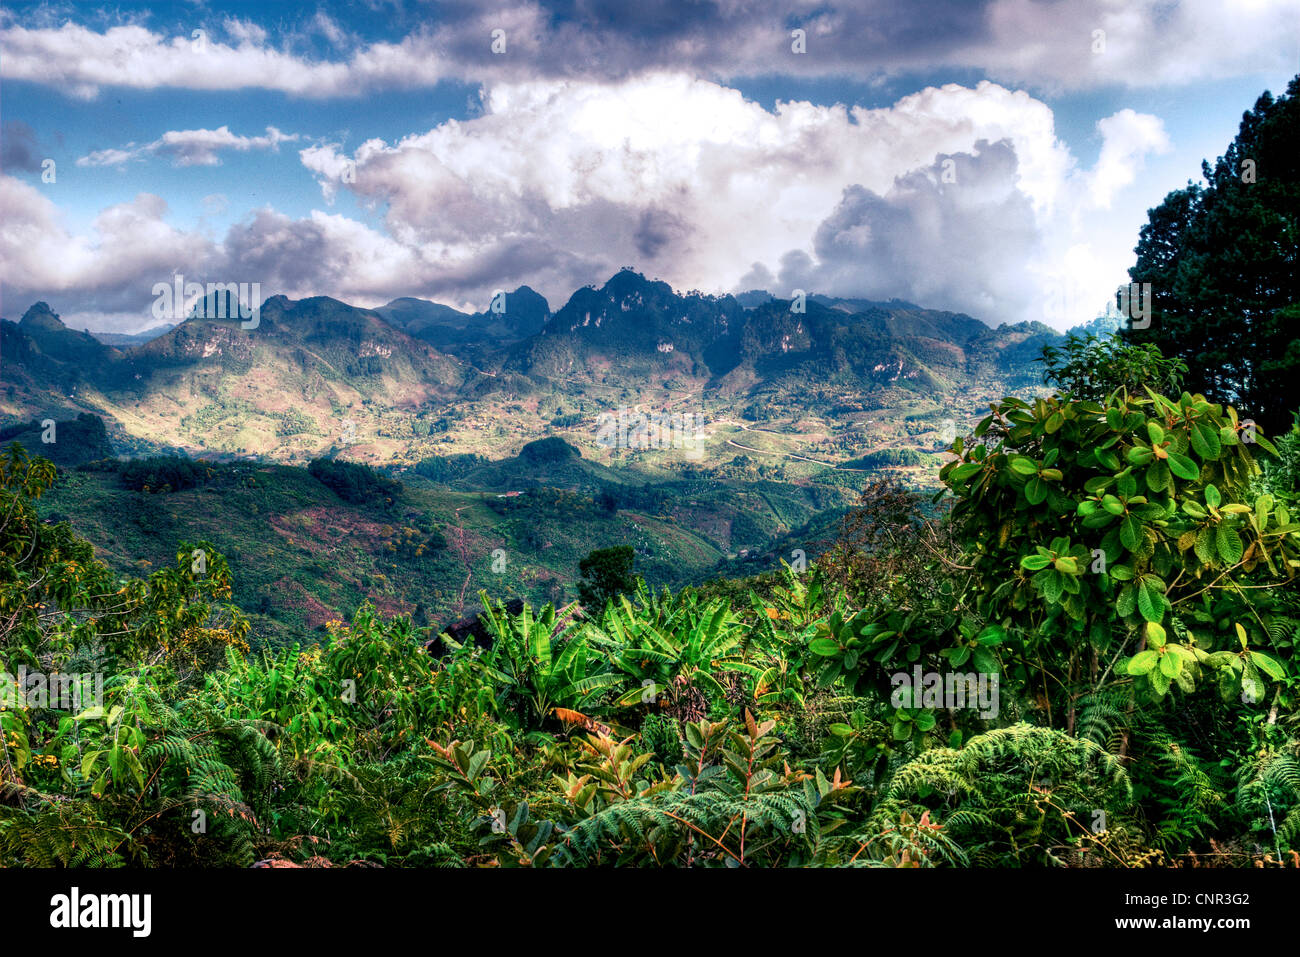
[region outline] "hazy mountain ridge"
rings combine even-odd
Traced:
[[[85,330],[100,342],[120,349],[131,348],[143,344],[175,328],[176,324],[172,323],[166,323],[135,333],[121,333]]]
[[[411,336],[426,342],[443,352],[466,359],[483,360],[491,351],[535,335],[542,330],[551,314],[548,301],[525,284],[512,292],[503,292],[499,301],[490,302],[486,310],[476,313],[465,313],[447,305],[412,297],[397,298],[374,310],[390,324]]]
[[[582,287],[555,313],[543,297],[524,285],[473,315],[425,300],[400,297],[377,309],[360,308],[325,296],[294,300],[275,294],[262,303],[255,323],[211,299],[173,328],[125,350],[67,328],[44,301],[32,306],[19,323],[0,322],[4,385],[0,409],[13,420],[39,414],[91,411],[105,416],[114,439],[131,447],[179,447],[233,455],[257,454],[295,461],[358,441],[362,456],[383,461],[467,416],[499,416],[504,403],[523,402],[531,407],[548,394],[572,399],[592,388],[629,395],[678,390],[722,402],[806,398],[813,387],[866,396],[897,390],[929,398],[960,394],[973,386],[1013,388],[1037,382],[1039,349],[1061,335],[1038,322],[991,327],[965,314],[926,309],[902,300],[878,301],[808,296],[802,307],[755,289],[739,297],[676,293],[669,285],[625,268],[600,287]]]

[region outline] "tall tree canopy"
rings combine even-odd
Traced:
[[[1122,333],[1129,341],[1156,344],[1165,356],[1181,358],[1188,365],[1187,390],[1230,404],[1272,434],[1285,432],[1297,407],[1295,376],[1300,373],[1300,280],[1297,274],[1297,247],[1300,242],[1300,76],[1295,77],[1282,98],[1264,93],[1243,117],[1237,137],[1214,165],[1201,164],[1205,185],[1193,184],[1168,194],[1141,231],[1131,281],[1151,284],[1151,316],[1147,329],[1128,328]]]

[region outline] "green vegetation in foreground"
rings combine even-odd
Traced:
[[[0,863],[15,865],[246,865],[266,856],[315,865],[363,860],[394,866],[1031,866],[1300,865],[1300,737],[1297,708],[1300,427],[1275,445],[1244,430],[1234,411],[1185,392],[1175,399],[1121,384],[1099,401],[1060,392],[1033,402],[1000,402],[940,473],[951,506],[928,518],[914,494],[884,481],[869,488],[840,545],[802,575],[787,567],[743,596],[714,588],[621,594],[603,606],[528,607],[513,616],[484,592],[486,647],[456,645],[439,661],[423,649],[428,632],[366,604],[317,644],[248,653],[248,620],[230,603],[232,570],[210,541],[182,541],[172,563],[142,579],[118,578],[66,524],[43,523],[33,504],[55,481],[55,466],[12,449],[0,461],[0,642],[6,667],[106,673],[101,700],[74,714],[42,701],[0,712]],[[634,584],[621,551],[595,558],[585,571],[610,594]],[[963,677],[961,702],[900,680],[917,674]]]

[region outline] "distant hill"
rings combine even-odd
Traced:
[[[551,465],[562,462],[566,462],[572,459],[581,458],[581,451],[558,437],[549,437],[535,440],[525,445],[518,454],[518,458],[522,461],[538,465]]]
[[[18,323],[0,321],[4,369],[0,423],[89,412],[102,416],[112,441],[126,455],[180,449],[224,456],[259,456],[297,463],[341,451],[374,462],[415,461],[448,444],[497,457],[556,426],[577,425],[588,431],[599,413],[650,401],[660,409],[691,397],[695,411],[708,406],[711,420],[793,418],[794,429],[818,434],[838,424],[858,430],[845,452],[859,455],[907,441],[907,435],[875,436],[884,419],[925,416],[932,431],[945,416],[964,416],[988,397],[1039,387],[1039,350],[1061,336],[1040,322],[991,327],[965,314],[927,309],[899,299],[880,301],[810,295],[799,305],[757,289],[732,297],[679,292],[626,268],[599,287],[581,287],[554,313],[544,297],[523,285],[472,315],[428,300],[400,297],[373,311],[321,296],[296,301],[273,295],[261,304],[258,326],[215,317],[220,300],[204,301],[183,323],[123,349],[66,327],[46,302],[35,303]]]
[[[614,382],[634,389],[637,383],[710,389],[732,395],[803,389],[811,382],[867,392],[897,386],[927,393],[961,391],[974,379],[1008,377],[1020,380],[1036,374],[1030,363],[1043,343],[1060,338],[1058,333],[1041,324],[993,328],[967,315],[923,308],[899,299],[882,302],[809,296],[799,312],[796,305],[760,290],[724,297],[677,294],[666,284],[625,269],[600,288],[580,289],[549,321],[540,335],[514,346],[504,366],[538,379]]]
[[[577,291],[550,319],[540,333],[511,349],[505,367],[535,378],[550,380],[594,380],[612,375],[622,382],[643,382],[656,388],[671,380],[688,380],[704,384],[727,372],[737,361],[738,334],[744,325],[744,308],[732,297],[678,296],[667,283],[649,280],[640,274],[626,269],[613,276],[602,288],[585,287]]]
[[[403,415],[412,420],[419,411],[453,396],[465,381],[465,365],[395,328],[376,313],[324,297],[295,301],[276,295],[262,303],[257,327],[244,329],[235,310],[219,310],[209,301],[174,328],[127,351],[108,346],[88,334],[67,329],[43,302],[31,308],[20,324],[2,324],[6,384],[16,384],[10,415],[27,408],[89,409],[105,416],[125,432],[155,441],[157,448],[176,447],[227,453],[309,457],[340,446],[379,442],[384,421]],[[204,318],[220,314],[237,316],[232,319]]]
[[[442,304],[415,298],[397,298],[374,310],[393,326],[432,345],[440,351],[470,360],[482,360],[494,350],[540,333],[551,313],[546,299],[526,285],[511,292],[503,294],[499,311],[495,311],[493,302],[483,312],[468,314]]]
[[[70,402],[81,388],[94,383],[101,374],[120,360],[121,353],[87,333],[68,329],[45,301],[32,304],[18,323],[0,319],[0,359],[3,363],[3,383],[7,393],[20,391],[26,398],[26,409],[35,412],[54,407],[71,408]]]
[[[451,483],[427,480],[420,469],[371,471],[349,463],[318,462],[311,468],[164,457],[121,463],[99,462],[66,472],[39,504],[43,516],[72,522],[77,531],[95,541],[97,555],[123,574],[170,566],[182,541],[209,540],[229,559],[234,577],[233,600],[252,617],[256,643],[299,641],[330,618],[347,617],[367,599],[389,614],[412,612],[418,624],[440,623],[457,616],[484,587],[500,598],[522,595],[535,602],[571,598],[580,560],[593,548],[632,544],[639,572],[655,585],[679,586],[711,577],[729,554],[759,549],[818,514],[835,514],[852,499],[846,490],[816,485],[800,488],[769,482],[723,484],[711,479],[657,484],[634,472],[584,462],[561,440],[544,440],[522,456],[470,463]],[[505,563],[493,566],[497,549]]]
[[[120,348],[128,348],[143,344],[175,328],[175,323],[167,323],[155,326],[138,333],[129,334],[86,330],[95,338],[102,343]]]

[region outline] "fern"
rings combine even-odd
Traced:
[[[982,864],[1050,863],[1058,860],[1060,851],[1089,838],[1100,810],[1113,814],[1133,803],[1132,785],[1122,763],[1092,740],[1072,738],[1060,731],[1020,724],[972,737],[961,749],[937,748],[925,752],[893,771],[883,798],[868,820],[867,836],[901,833],[905,823],[936,814],[946,834],[929,849],[953,860],[968,858]],[[887,860],[901,860],[897,837],[885,843]],[[908,845],[912,861],[929,860],[928,852],[918,859],[915,855],[926,848]],[[1106,828],[1121,823],[1107,820]]]
[[[99,819],[88,802],[55,797],[33,809],[0,807],[0,863],[6,866],[55,867],[118,867],[130,863],[142,863],[146,860],[141,850],[124,831]]]
[[[1252,828],[1259,837],[1267,841],[1277,853],[1295,849],[1300,842],[1300,739],[1292,738],[1279,748],[1265,747],[1240,769],[1238,776],[1237,797],[1239,805],[1252,819]]]

